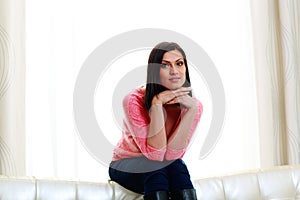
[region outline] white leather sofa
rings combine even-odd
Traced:
[[[196,189],[199,200],[300,200],[300,165],[285,166],[264,170],[257,170],[251,171],[219,177],[208,178],[194,181],[194,185]],[[83,182],[79,181],[53,180],[39,179],[31,177],[24,178],[14,177],[0,176],[0,199],[5,200],[90,200],[140,200],[144,198],[140,195],[136,194],[123,188],[114,182],[102,183]]]

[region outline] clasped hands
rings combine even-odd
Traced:
[[[197,108],[197,104],[195,100],[188,94],[193,90],[189,87],[181,87],[181,88],[174,90],[167,90],[160,93],[155,96],[154,97],[152,100],[152,105],[159,105],[174,104],[178,103],[184,106],[185,108],[190,109],[195,109]]]

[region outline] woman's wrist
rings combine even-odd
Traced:
[[[152,100],[151,106],[152,105],[162,105],[163,104],[161,100],[159,100],[155,95]]]

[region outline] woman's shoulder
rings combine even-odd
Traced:
[[[143,88],[138,88],[133,90],[126,95],[123,100],[123,108],[127,116],[131,121],[133,123],[136,125],[143,126],[148,124],[149,122],[149,114],[147,110],[144,105],[144,96],[145,92]]]
[[[126,106],[131,105],[129,106],[135,105],[139,105],[143,107],[144,105],[145,88],[143,87],[138,87],[140,88],[136,88],[132,90],[124,97],[123,102],[123,106]]]
[[[127,98],[144,98],[145,92],[145,91],[144,87],[138,87],[140,88],[136,88],[130,91],[124,98],[124,99]]]

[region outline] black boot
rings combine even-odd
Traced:
[[[157,192],[153,192],[146,195],[144,195],[144,200],[169,200],[169,195],[168,191],[155,191]]]
[[[180,190],[172,192],[171,193],[171,199],[174,200],[197,200],[196,190],[194,189],[183,189],[185,190]]]

